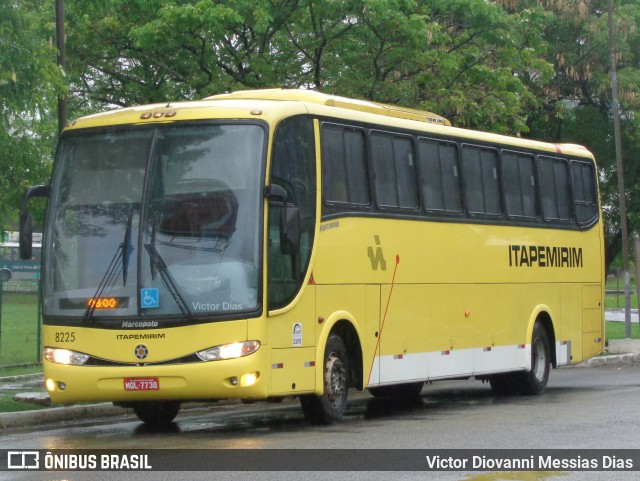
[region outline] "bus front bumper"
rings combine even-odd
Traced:
[[[240,399],[259,400],[268,398],[267,353],[264,348],[251,355],[235,359],[206,362],[166,365],[112,366],[78,366],[58,364],[44,360],[45,383],[51,399],[55,403],[68,404],[101,401],[123,402],[160,400],[199,401],[236,398]]]

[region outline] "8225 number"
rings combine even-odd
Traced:
[[[74,331],[64,331],[60,332],[56,332],[55,335],[55,342],[62,343],[72,343],[76,340]]]

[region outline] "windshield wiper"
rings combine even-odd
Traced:
[[[132,227],[133,209],[131,209],[129,214],[123,242],[121,245],[122,249],[122,264],[123,286],[126,286],[128,270],[129,259],[133,251],[133,246],[131,243],[131,233]]]
[[[91,320],[95,311],[97,304],[97,300],[102,297],[103,293],[107,287],[112,287],[115,283],[116,279],[121,270],[123,278],[123,286],[126,286],[129,259],[133,250],[131,243],[131,236],[133,208],[129,214],[123,241],[118,247],[105,273],[102,278],[96,291],[92,297],[88,302],[88,305],[85,311],[82,322],[86,324]]]
[[[183,297],[175,281],[169,272],[167,267],[164,261],[153,244],[145,244],[144,246],[148,253],[153,267],[155,267],[160,274],[161,279],[163,283],[172,296],[182,313],[190,319],[194,317]]]
[[[123,244],[120,244],[117,249],[105,273],[102,278],[96,291],[89,301],[83,317],[82,323],[88,323],[92,317],[97,305],[97,301],[102,295],[105,289],[114,285],[117,277],[122,268],[120,262],[119,262],[123,255]]]

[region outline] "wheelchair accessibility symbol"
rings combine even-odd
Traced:
[[[159,308],[159,290],[156,288],[141,288],[141,308]]]

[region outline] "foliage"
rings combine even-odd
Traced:
[[[410,0],[346,0],[319,2],[313,0],[189,1],[120,1],[74,4],[69,20],[69,71],[74,70],[73,97],[80,107],[89,103],[90,108],[198,97],[241,88],[303,87],[432,110],[450,117],[459,125],[515,134],[527,130],[526,118],[539,102],[525,83],[535,71],[536,82],[551,78],[551,64],[536,55],[543,29],[550,19],[541,7],[511,14],[495,3],[475,0],[436,0],[417,2]]]
[[[15,212],[23,192],[28,186],[46,181],[49,175],[51,154],[57,134],[56,109],[57,94],[63,91],[62,73],[57,67],[55,61],[55,49],[49,44],[56,27],[53,18],[53,0],[44,2],[32,0],[0,2],[0,85],[0,179],[0,228],[9,229],[9,221],[15,218]]]

